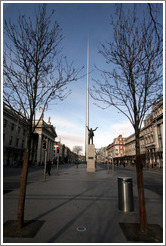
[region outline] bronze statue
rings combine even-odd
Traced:
[[[88,144],[90,144],[90,143],[90,139],[92,143],[91,144],[93,144],[94,131],[96,131],[98,127],[97,127],[93,130],[91,127],[90,130],[87,126],[88,132],[89,130],[88,139]]]

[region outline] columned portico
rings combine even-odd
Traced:
[[[35,130],[35,134],[39,134],[38,135],[37,152],[36,159],[37,164],[43,164],[45,159],[45,151],[47,151],[47,160],[53,161],[53,155],[54,147],[53,149],[54,143],[54,141],[57,136],[55,129],[53,126],[52,124],[51,126],[50,117],[48,123],[44,122],[43,118],[39,123],[38,126]],[[43,149],[43,140],[46,139],[47,141],[47,150]]]

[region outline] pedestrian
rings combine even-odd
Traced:
[[[48,172],[49,177],[51,175],[50,171],[51,173],[51,163],[50,159],[47,163],[46,174]]]

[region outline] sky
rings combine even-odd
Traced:
[[[84,66],[83,74],[86,74],[87,68],[87,41],[89,36],[89,87],[91,88],[94,82],[93,79],[100,75],[96,71],[95,66],[101,67],[105,67],[105,59],[98,53],[100,44],[113,39],[113,32],[110,23],[110,14],[114,15],[114,3],[110,2],[106,3],[100,2],[93,3],[89,2],[66,3],[48,2],[47,0],[47,6],[48,12],[53,9],[55,9],[55,17],[63,31],[64,38],[61,44],[63,48],[62,53],[66,56],[69,61],[74,61],[74,65],[80,67]],[[60,141],[71,149],[77,145],[82,146],[84,154],[85,146],[85,136],[86,114],[86,87],[87,79],[85,75],[83,78],[75,82],[71,83],[68,87],[72,92],[64,101],[54,101],[50,103],[48,109],[44,114],[44,119],[47,123],[49,116],[51,117],[51,122],[56,128],[57,136],[56,141]],[[114,138],[121,134],[125,137],[127,137],[134,132],[131,124],[125,116],[112,107],[103,110],[95,105],[96,102],[90,97],[89,108],[89,127],[93,129],[97,127],[99,128],[95,131],[94,142],[96,148],[104,147],[112,143]],[[14,22],[17,20],[18,12],[28,16],[32,16],[34,9],[37,5],[36,3],[25,2],[13,3],[5,3],[3,7],[3,18],[9,18]]]

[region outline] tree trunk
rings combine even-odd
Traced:
[[[135,130],[136,142],[136,165],[137,179],[138,197],[139,206],[140,224],[140,231],[146,234],[147,232],[147,221],[146,210],[144,194],[144,190],[143,175],[143,171],[142,158],[140,154],[139,136],[139,130]]]
[[[24,223],[24,215],[25,201],[26,191],[26,187],[28,171],[29,154],[29,150],[27,149],[26,148],[24,155],[22,170],[21,174],[20,185],[19,199],[18,206],[17,217],[17,221],[19,228],[23,227]]]
[[[23,164],[21,173],[20,184],[19,199],[18,203],[17,218],[17,223],[19,228],[22,228],[24,225],[24,213],[25,205],[26,189],[28,173],[28,169],[29,159],[31,147],[32,129],[32,116],[29,121],[29,125],[27,129],[27,147],[24,153]]]

